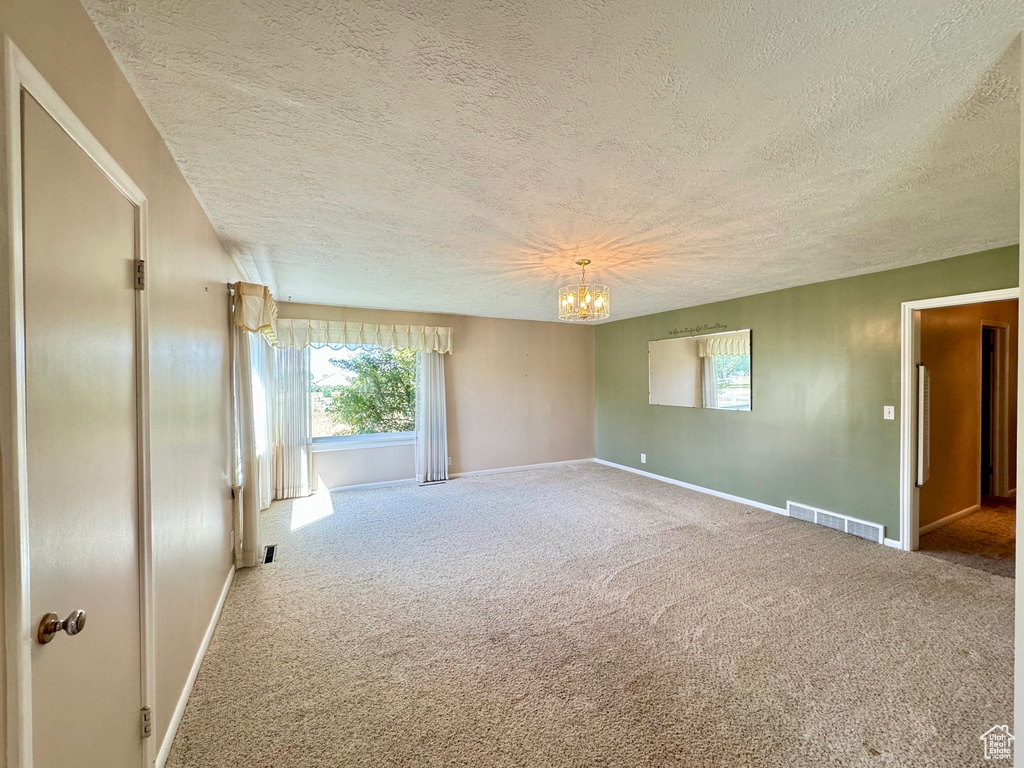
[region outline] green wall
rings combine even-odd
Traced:
[[[900,304],[904,301],[1012,287],[1018,284],[1017,245],[885,272],[810,285],[599,325],[596,329],[596,453],[598,458],[780,507],[790,499],[885,525],[887,538],[899,538]],[[753,409],[750,413],[648,405],[648,341],[671,338],[670,330],[719,325],[714,330],[752,329]],[[882,420],[883,404],[897,406],[897,420]],[[647,453],[647,464],[640,465],[640,452]]]

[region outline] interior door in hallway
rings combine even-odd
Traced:
[[[30,605],[34,623],[51,611],[63,619],[79,608],[87,613],[85,627],[74,637],[59,631],[47,645],[34,642],[31,653],[32,741],[35,768],[138,768],[144,759],[140,732],[141,680],[137,433],[134,262],[136,255],[136,208],[64,130],[29,94],[22,92],[22,145],[24,214],[26,389]]]
[[[994,400],[992,391],[994,382],[993,375],[995,364],[996,333],[994,329],[982,326],[981,355],[981,485],[980,492],[983,496],[993,494],[993,412]]]

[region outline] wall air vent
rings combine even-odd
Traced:
[[[819,509],[790,501],[787,504],[787,511],[790,517],[824,526],[834,530],[840,531],[880,544],[884,543],[884,527],[874,523]]]
[[[815,522],[815,510],[789,501],[788,506],[789,517],[792,517],[809,522]]]
[[[847,520],[847,533],[878,543],[882,543],[883,527],[870,523],[866,523],[852,519]]]
[[[826,527],[845,532],[846,530],[846,520],[842,517],[832,514],[818,511],[815,522]]]

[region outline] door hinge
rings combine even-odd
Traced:
[[[141,260],[135,260],[134,280],[135,290],[144,290],[146,283],[146,262]]]
[[[146,706],[141,709],[140,713],[141,735],[143,739],[148,738],[152,736],[152,710],[150,706]]]

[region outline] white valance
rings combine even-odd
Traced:
[[[327,346],[331,348],[369,346],[375,346],[387,349],[409,349],[420,352],[452,353],[452,329],[448,327],[405,325],[383,325],[353,322],[297,319],[280,319],[276,323],[277,346],[298,348]]]
[[[740,331],[742,332],[718,334],[697,339],[699,357],[707,357],[721,355],[750,355],[750,331]]]
[[[262,285],[238,281],[234,286],[232,309],[233,321],[235,325],[251,332],[263,334],[272,345],[276,344],[277,306],[268,288]]]

